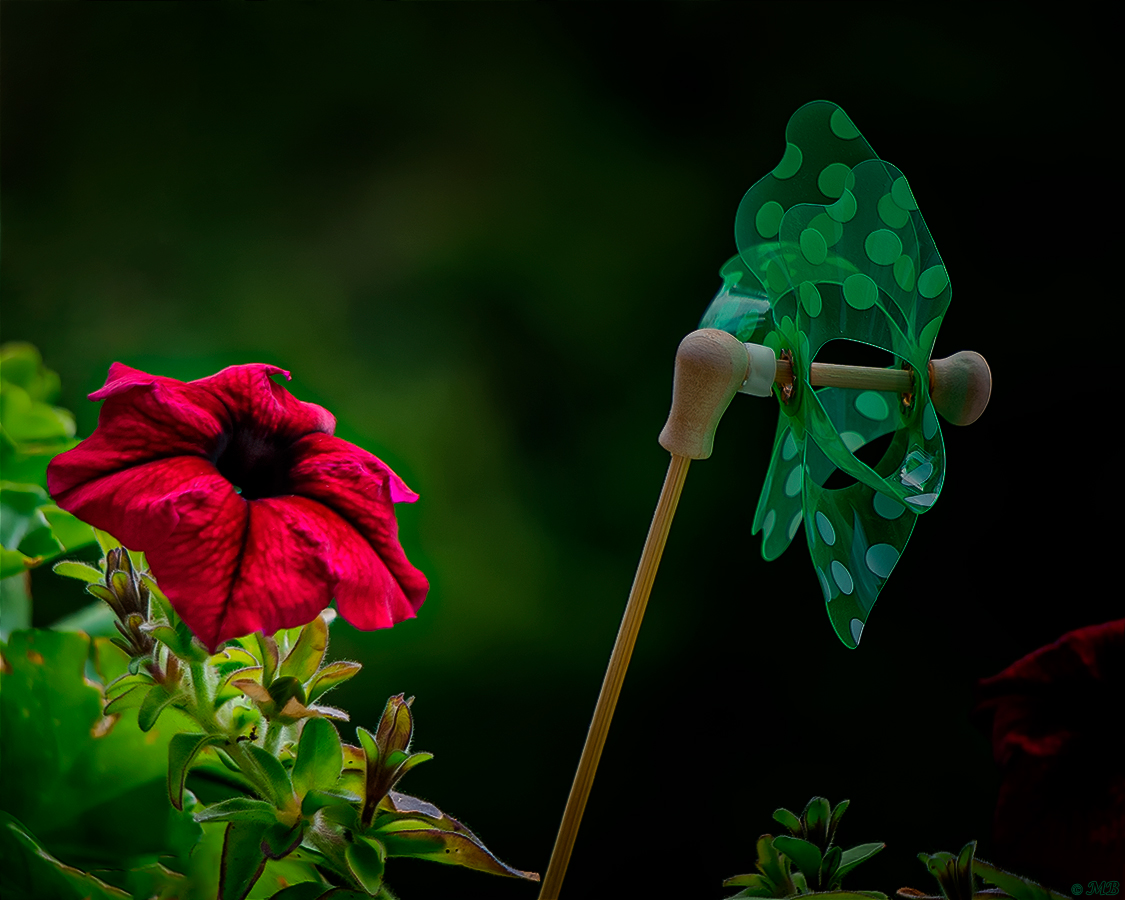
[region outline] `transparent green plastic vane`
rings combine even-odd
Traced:
[[[782,410],[769,466],[752,527],[763,535],[763,556],[770,561],[783,552],[803,525],[815,570],[835,632],[848,647],[856,648],[876,599],[906,547],[918,515],[932,507],[941,490],[945,467],[944,444],[928,385],[928,362],[951,293],[947,273],[905,178],[898,169],[880,159],[841,108],[824,100],[800,107],[787,124],[785,153],[780,163],[745,194],[734,222],[738,254],[722,267],[723,286],[704,315],[699,327],[723,329],[742,341],[763,344],[792,361],[794,380],[790,391],[774,386]],[[914,394],[811,386],[810,367],[820,349],[835,338],[859,342],[893,353],[895,367],[908,366],[914,371]],[[888,448],[873,468],[856,457],[855,450],[885,435],[891,435]],[[839,489],[825,486],[837,469],[855,481]]]

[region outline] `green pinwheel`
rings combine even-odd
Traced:
[[[876,598],[905,549],[918,515],[931,508],[942,490],[946,455],[931,391],[930,354],[951,296],[949,278],[907,180],[896,167],[880,159],[839,105],[818,100],[801,107],[789,120],[782,162],[746,192],[736,215],[735,234],[739,254],[722,267],[723,286],[705,313],[700,327],[724,330],[744,342],[764,345],[792,364],[792,383],[772,385],[781,409],[772,455],[752,529],[763,534],[762,556],[775,560],[788,546],[803,525],[832,626],[846,646],[856,648]],[[822,346],[839,338],[886,350],[913,375],[909,393],[824,387],[815,390],[810,368]],[[881,460],[872,467],[855,457],[857,449],[887,434],[893,435]],[[837,468],[855,481],[835,490],[826,484]]]

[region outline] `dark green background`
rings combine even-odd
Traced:
[[[1108,432],[1119,388],[1104,381],[1117,291],[1107,195],[1120,170],[1106,22],[1082,3],[1033,14],[1027,4],[794,3],[569,5],[83,5],[3,3],[3,339],[36,342],[88,435],[97,411],[86,399],[114,360],[187,380],[236,362],[272,362],[293,371],[292,392],[337,414],[340,434],[384,457],[423,498],[399,511],[404,546],[433,584],[418,620],[369,635],[338,625],[332,653],[362,660],[366,671],[335,699],[370,726],[389,693],[416,694],[416,747],[437,754],[402,785],[463,819],[510,865],[543,872],[668,458],[655,441],[668,409],[674,350],[716,291],[740,195],[781,158],[785,121],[800,104],[820,97],[840,102],[877,151],[906,172],[950,272],[955,294],[935,353],[974,348],[988,356],[995,378],[992,407],[972,429],[944,428],[950,462],[942,501],[922,519],[855,652],[833,636],[803,541],[767,565],[749,528],[777,417],[773,402],[738,396],[723,421],[713,457],[692,467],[567,879],[569,896],[723,897],[722,878],[752,869],[753,843],[779,804],[798,808],[814,793],[851,800],[843,843],[886,840],[889,848],[849,881],[853,888],[933,887],[914,855],[977,840],[986,859],[997,780],[987,740],[967,722],[974,682],[1071,629],[1120,615],[1120,574],[1111,574],[1110,516],[1119,482]],[[404,897],[536,897],[535,886],[406,860],[391,865],[389,882]],[[79,587],[37,572],[38,624],[82,602]]]

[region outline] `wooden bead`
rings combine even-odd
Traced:
[[[675,455],[704,460],[711,455],[715,431],[721,417],[734,395],[749,375],[749,356],[746,347],[732,335],[716,329],[700,329],[686,336],[679,346],[676,357],[671,412],[659,438],[660,445]]]
[[[970,425],[979,418],[988,404],[991,391],[991,376],[989,367],[984,357],[974,351],[962,351],[944,359],[931,360],[929,367],[932,399],[936,410],[948,421],[957,425]]]

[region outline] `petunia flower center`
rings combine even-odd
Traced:
[[[244,499],[251,500],[279,496],[292,493],[290,478],[291,456],[289,442],[271,434],[264,434],[255,428],[236,425],[233,431],[219,448],[217,456],[213,461],[220,474],[235,487]]]

